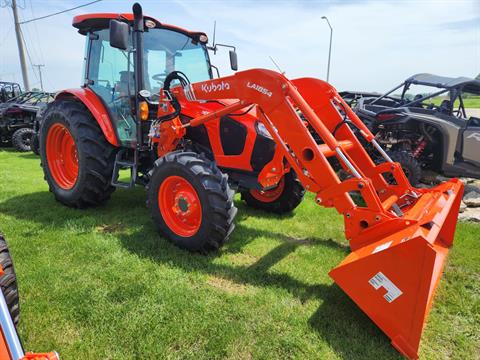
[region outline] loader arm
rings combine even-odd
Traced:
[[[254,69],[237,73],[233,76],[192,84],[190,93],[187,88],[185,96],[198,100],[239,99],[237,103],[232,104],[221,110],[191,120],[186,126],[197,126],[226,114],[256,104],[259,118],[267,128],[305,188],[316,194],[316,202],[320,205],[336,208],[345,218],[346,235],[353,250],[375,241],[377,236],[384,237],[388,231],[395,232],[405,226],[405,219],[399,208],[416,201],[420,191],[411,186],[402,171],[400,165],[392,162],[376,165],[369,156],[349,126],[345,124],[341,125],[346,113],[351,122],[358,128],[367,141],[374,141],[373,135],[342,99],[331,85],[320,80],[307,78],[290,81],[282,75],[273,71],[261,69]],[[344,169],[352,175],[350,179],[341,181],[327,159],[336,157]],[[318,145],[305,124],[306,120],[325,143]],[[365,206],[357,206],[349,193],[358,192],[365,202]],[[381,173],[391,172],[396,181],[396,185],[388,184]]]
[[[464,184],[455,179],[431,189],[418,189],[411,186],[398,163],[394,163],[375,141],[373,135],[343,100],[332,86],[320,80],[305,78],[290,81],[283,75],[270,70],[252,69],[230,76],[173,88],[171,94],[192,101],[239,99],[221,109],[201,116],[182,124],[178,121],[174,126],[163,124],[165,129],[172,128],[180,135],[185,127],[193,127],[253,105],[257,108],[258,118],[266,127],[306,190],[316,193],[316,204],[335,208],[344,218],[346,236],[353,252],[330,272],[330,276],[391,339],[394,347],[409,358],[417,358],[421,334],[443,267],[449,248],[452,244]],[[365,150],[356,133],[372,144],[386,160],[383,164],[375,164]],[[351,177],[342,181],[335,172],[329,161],[334,156]],[[313,129],[324,142],[318,145],[308,128]],[[359,203],[350,196],[354,192],[361,195],[363,202]],[[385,181],[384,173],[390,173],[394,181]]]

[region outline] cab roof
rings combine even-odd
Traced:
[[[77,28],[80,34],[85,35],[90,31],[108,28],[111,19],[122,20],[132,22],[134,17],[132,13],[94,13],[92,14],[87,14],[75,16],[72,23],[73,27]],[[145,15],[143,19],[152,21],[156,24],[156,28],[163,28],[183,33],[191,37],[197,37],[201,35],[206,35],[205,33],[196,31],[190,31],[183,28],[172,25],[162,23],[156,19]]]

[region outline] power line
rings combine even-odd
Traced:
[[[32,19],[25,21],[20,22],[19,24],[24,24],[47,18],[57,15],[67,12],[77,9],[97,3],[103,0],[96,0],[85,4],[58,12]]]
[[[6,33],[4,37],[0,40],[0,47],[3,46],[4,43],[7,39],[11,33],[13,29],[14,28],[10,28]]]
[[[0,0],[0,7],[2,8],[11,7],[12,5],[12,1],[10,0]],[[23,11],[26,7],[26,5],[25,0],[23,0],[23,6],[21,6],[17,4],[17,7],[22,9]]]
[[[33,23],[35,38],[36,36],[36,41],[34,41],[35,44],[38,48],[40,53],[41,61],[43,64],[44,62],[44,57],[43,53],[38,29],[37,24],[36,22]],[[33,19],[35,16],[35,14],[33,9],[32,0],[29,0],[30,10]],[[29,31],[28,26],[27,28],[27,31]],[[30,36],[30,32],[29,32],[29,36]]]
[[[43,64],[33,64],[31,65],[38,68],[38,70],[40,78],[40,82],[41,90],[44,91],[42,76],[41,67],[45,67],[45,65]]]
[[[38,47],[39,48],[41,49],[41,43],[38,37],[36,42],[33,37],[29,28],[32,25],[28,26],[23,26],[22,29],[22,35],[23,35],[26,46],[30,51],[32,55],[32,59],[39,62],[44,62],[44,60],[40,59]],[[36,28],[36,23],[33,23],[34,28]],[[34,33],[38,35],[38,30]]]

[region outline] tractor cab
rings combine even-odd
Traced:
[[[84,86],[92,90],[99,98],[107,110],[114,126],[121,146],[132,148],[138,143],[136,113],[136,95],[142,89],[142,95],[148,97],[150,103],[156,100],[167,75],[174,71],[183,72],[192,83],[212,79],[210,60],[206,44],[209,38],[203,33],[190,31],[174,26],[163,24],[150,17],[145,17],[142,25],[141,46],[133,28],[134,24],[133,14],[90,14],[74,17],[73,24],[79,33],[86,36],[84,72]],[[124,49],[112,46],[111,38],[111,22],[118,26],[118,22],[129,31]],[[142,48],[141,55],[135,51]]]

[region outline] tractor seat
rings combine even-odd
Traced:
[[[120,79],[115,85],[115,91],[118,92],[124,96],[128,94],[128,88],[133,94],[134,90],[134,85],[135,87],[133,73],[131,72],[125,71],[121,71],[120,74]]]
[[[319,145],[319,151],[326,157],[330,157],[335,155],[336,154],[335,150],[331,150],[327,144],[323,144]],[[352,148],[353,147],[353,143],[351,141],[347,140],[340,140],[342,141],[338,141],[340,147],[344,152]]]

